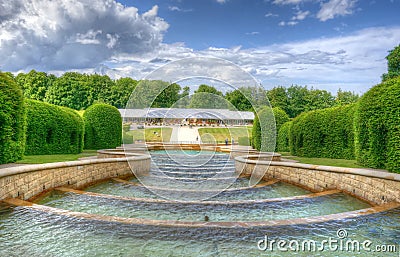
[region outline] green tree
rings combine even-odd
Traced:
[[[342,91],[339,87],[339,89],[337,92],[335,100],[335,104],[336,106],[340,106],[349,104],[357,102],[360,97],[356,94],[354,92],[348,91]]]
[[[117,80],[112,84],[111,89],[111,94],[109,98],[110,104],[120,109],[121,109],[125,108],[128,101],[132,93],[135,89],[138,82],[138,81],[131,79],[133,78],[121,78]]]
[[[68,72],[59,78],[51,85],[46,93],[45,101],[52,104],[68,107],[77,110],[81,110],[86,109],[89,105],[89,89],[87,75],[74,72]]]
[[[200,85],[199,87],[192,96],[190,102],[189,108],[193,108],[214,109],[224,109],[228,108],[228,103],[224,98],[222,93],[212,86],[204,85]]]
[[[169,108],[173,106],[173,104],[177,102],[180,98],[180,94],[181,88],[179,84],[173,83],[164,88],[157,96],[153,103],[151,107],[156,108]]]
[[[111,90],[115,83],[115,82],[105,75],[102,76],[97,74],[91,74],[93,75],[88,75],[87,79],[88,97],[88,105],[91,105],[96,102],[109,103],[111,102]]]
[[[271,106],[280,108],[286,112],[288,111],[289,101],[288,93],[286,88],[281,86],[277,86],[279,87],[275,87],[272,89],[267,91],[266,93],[270,102]]]
[[[236,90],[229,92],[227,92],[225,96],[226,100],[230,102],[237,110],[242,111],[253,111],[253,107],[251,101],[244,95],[240,89],[236,89]]]
[[[385,81],[389,79],[394,78],[400,76],[400,45],[389,51],[389,54],[386,58],[388,62],[388,73],[383,74],[382,76],[382,80]]]
[[[38,72],[32,69],[28,74],[20,73],[15,78],[17,82],[23,90],[24,96],[31,99],[43,101],[45,98],[46,93],[48,89],[52,84],[56,78],[54,75],[48,75],[44,72]]]
[[[331,93],[325,90],[313,89],[312,89],[308,91],[308,92],[304,97],[304,99],[306,103],[304,107],[304,111],[308,111],[322,109],[328,108],[334,106],[334,98]]]

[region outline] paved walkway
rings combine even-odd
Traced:
[[[172,132],[170,142],[180,142],[187,143],[192,142],[192,143],[196,142],[196,139],[198,139],[197,143],[198,142],[201,142],[200,136],[198,132],[198,128],[196,127],[192,127],[192,128],[185,126],[174,126]]]

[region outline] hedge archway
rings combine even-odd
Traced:
[[[74,154],[82,152],[83,148],[83,120],[76,111],[73,110],[66,107],[62,107],[34,100],[26,100],[27,104],[27,119],[28,123],[27,130],[26,147],[25,154],[30,155],[59,154]]]

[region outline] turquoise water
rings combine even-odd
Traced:
[[[132,256],[136,257],[193,256],[211,257],[222,256],[339,256],[400,256],[400,208],[383,213],[343,220],[305,225],[261,228],[180,228],[103,222],[80,219],[42,212],[25,207],[13,208],[0,204],[0,256],[36,256],[53,257]],[[57,193],[53,192],[41,199],[40,204],[71,210],[124,217],[135,217],[164,220],[182,220],[203,221],[206,214],[211,221],[252,221],[286,219],[316,216],[366,208],[370,205],[344,194],[337,194],[316,198],[292,201],[269,203],[229,205],[218,205],[167,203],[151,203],[115,200],[68,193]],[[163,179],[151,177],[164,173],[171,177],[188,178],[206,178],[218,176],[231,176],[234,172],[234,163],[223,154],[210,152],[184,151],[160,151],[152,154],[153,168],[147,181],[159,187],[167,187],[171,185]],[[258,249],[258,243],[267,236],[269,240],[299,241],[310,240],[321,242],[330,238],[337,239],[337,229],[346,229],[347,239],[363,241],[370,240],[373,247],[380,244],[397,246],[396,252],[377,253],[363,250],[359,252],[331,251],[325,246],[324,251],[309,252],[305,251],[283,252],[275,248],[262,251]],[[255,200],[309,194],[309,191],[284,183],[280,182],[269,186],[237,191],[226,191],[207,199],[215,201],[240,200]],[[85,190],[99,193],[134,197],[162,199],[162,197],[142,187],[109,181],[88,188]],[[228,186],[232,188],[247,186],[247,179],[239,179]],[[196,192],[175,192],[178,198],[195,196]],[[209,181],[207,187],[212,187],[217,181]],[[187,189],[197,189],[190,185]],[[227,172],[220,175],[221,170]]]

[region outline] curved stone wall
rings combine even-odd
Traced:
[[[235,157],[235,164],[236,172],[243,176],[251,176],[252,172],[265,173],[263,180],[276,179],[306,188],[313,192],[320,192],[325,190],[338,189],[374,204],[383,204],[389,202],[396,202],[400,203],[400,174],[386,172],[368,169],[343,168],[339,167],[321,166],[306,164],[271,161],[262,161],[252,160],[247,156]]]
[[[77,189],[99,181],[114,177],[120,177],[133,175],[130,166],[135,170],[136,174],[145,173],[149,172],[150,168],[150,155],[130,154],[130,157],[118,158],[111,158],[93,159],[77,161],[53,163],[32,165],[23,166],[0,169],[0,200],[8,198],[18,198],[26,200],[43,192],[49,189],[64,186],[68,186]]]

